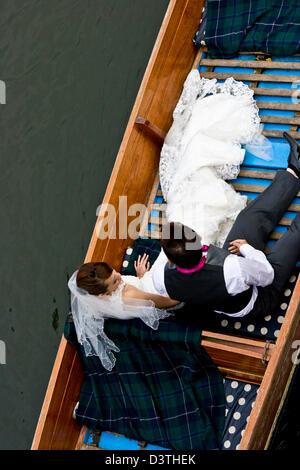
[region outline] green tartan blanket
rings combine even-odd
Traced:
[[[94,356],[86,357],[81,346],[77,342],[76,333],[70,312],[66,321],[64,333],[66,339],[77,346],[85,377],[81,390],[78,408],[76,412],[76,421],[90,428],[119,433],[129,438],[143,441],[176,450],[213,450],[220,449],[225,420],[225,400],[223,378],[200,344],[201,340],[201,331],[197,328],[188,327],[175,322],[172,316],[160,322],[159,330],[155,331],[145,325],[139,320],[131,320],[123,321],[110,319],[105,321],[105,332],[115,343],[120,348],[114,369],[110,372],[104,369],[99,359]]]
[[[291,56],[300,50],[300,0],[208,0],[206,1],[207,13],[205,36],[203,38],[208,48],[209,56],[213,58],[232,58],[240,51],[260,51],[279,56]]]

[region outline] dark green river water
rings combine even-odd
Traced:
[[[96,220],[96,209],[101,203],[132,107],[168,4],[168,0],[0,0],[0,79],[2,83],[0,99],[0,220],[1,260],[0,283],[0,359],[0,372],[0,449],[26,449],[30,447],[61,336],[69,301],[67,279],[84,259]]]

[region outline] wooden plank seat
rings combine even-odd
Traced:
[[[213,79],[211,78],[216,78],[220,80],[224,80],[228,78],[232,77],[237,80],[259,82],[257,81],[266,82],[294,83],[299,80],[299,76],[295,75],[290,76],[280,75],[271,75],[256,73],[234,73],[228,72],[230,73],[218,72],[202,72],[201,75],[204,78]]]
[[[273,69],[296,70],[300,70],[300,62],[295,62],[262,60],[241,60],[219,59],[201,59],[201,66],[212,66],[214,67],[219,66],[223,67],[246,68],[250,68],[257,69],[255,68],[268,69]],[[268,55],[264,53],[256,54],[255,55],[266,56]],[[207,48],[205,51],[207,52]]]
[[[261,52],[241,52],[238,58],[233,60],[210,59],[207,52],[207,48],[202,48],[203,53],[199,68],[201,76],[205,78],[215,78],[222,81],[229,77],[246,82],[253,90],[259,109],[264,111],[260,113],[261,122],[269,125],[264,127],[263,134],[268,137],[275,138],[282,138],[282,130],[288,130],[294,138],[300,138],[300,134],[298,131],[300,106],[297,98],[300,96],[300,59],[299,55],[289,58],[272,57]],[[265,97],[270,97],[267,101]],[[284,128],[286,125],[291,127]]]

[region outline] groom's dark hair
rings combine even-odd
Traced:
[[[200,261],[202,257],[202,246],[200,237],[194,230],[178,222],[170,222],[163,226],[161,245],[168,259],[174,263],[179,267],[185,269],[190,269],[196,266]]]

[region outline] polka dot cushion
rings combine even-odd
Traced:
[[[250,414],[254,405],[259,387],[260,386],[228,379],[224,379],[224,385],[226,401],[226,413],[225,424],[222,442],[223,441],[222,450],[238,450],[240,442],[249,419]]]
[[[125,253],[122,265],[121,274],[128,275],[136,275],[134,265],[134,261],[137,260],[139,255],[143,255],[145,252],[149,256],[148,260],[151,267],[158,256],[161,250],[160,240],[155,239],[143,238],[137,238],[134,242],[132,247],[128,247]]]
[[[275,341],[278,335],[294,289],[299,271],[296,267],[295,269],[286,285],[277,309],[274,313],[266,315],[265,317],[254,324],[248,321],[246,316],[243,318],[230,318],[229,316],[225,315],[214,316],[212,324],[208,326],[214,330],[223,331],[240,334],[247,334],[247,336],[260,337]]]

